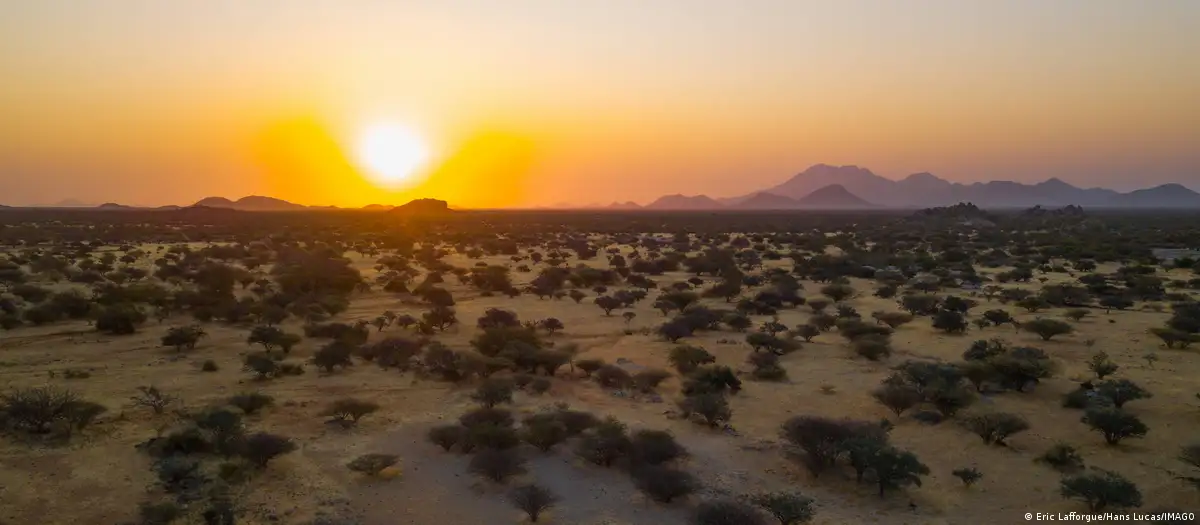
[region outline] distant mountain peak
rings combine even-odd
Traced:
[[[427,198],[413,200],[400,206],[394,208],[386,213],[402,215],[416,215],[423,216],[444,215],[454,212],[449,207],[447,201]]]
[[[832,184],[818,189],[797,201],[800,206],[811,208],[840,209],[849,209],[874,207],[874,205],[851,192],[844,186],[840,184]]]
[[[662,196],[646,206],[647,209],[673,210],[704,210],[719,209],[723,207],[719,202],[705,195],[687,196],[680,194]]]

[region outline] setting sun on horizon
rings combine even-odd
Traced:
[[[265,0],[253,3],[47,0],[0,7],[0,115],[0,166],[5,204],[49,204],[65,199],[145,205],[184,204],[212,195],[266,194],[307,204],[353,206],[432,196],[463,206],[534,206],[639,201],[676,193],[729,197],[772,186],[815,163],[857,165],[894,179],[925,171],[955,182],[1002,180],[1037,182],[1055,177],[1082,187],[1102,186],[1123,190],[1170,182],[1200,185],[1199,72],[1189,67],[1200,45],[1192,26],[1200,17],[1200,3],[1169,0],[1148,5],[1116,1],[965,3],[945,0],[816,2],[766,0],[558,2],[546,0],[418,2],[342,2]]]

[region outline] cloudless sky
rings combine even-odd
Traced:
[[[360,205],[426,195],[465,205],[489,206],[650,200],[667,192],[735,196],[773,185],[815,163],[860,165],[893,179],[924,170],[954,181],[1063,179],[1078,185],[1129,189],[1174,181],[1200,189],[1200,4],[1191,0],[817,1],[793,0],[169,0],[17,0],[0,2],[0,203],[48,203],[71,197],[92,203],[187,204],[204,196],[266,194],[312,204]],[[428,185],[393,195],[366,182],[349,154],[363,128],[384,121],[414,127],[434,148]]]

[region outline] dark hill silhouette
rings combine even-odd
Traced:
[[[664,196],[649,204],[644,208],[656,210],[710,210],[724,208],[721,204],[713,199],[705,195],[687,196],[680,194]]]
[[[801,205],[797,200],[767,192],[760,192],[748,198],[731,206],[733,208],[751,210],[786,210],[799,208]]]
[[[235,201],[220,197],[209,197],[197,202],[193,206],[203,206],[213,208],[225,208],[243,211],[294,211],[308,209],[304,206],[272,197],[258,196],[248,196]]]
[[[453,213],[446,201],[434,199],[417,199],[388,211],[387,213],[402,215],[418,215],[422,216],[435,215],[443,215]]]
[[[875,207],[873,204],[857,196],[840,184],[833,184],[816,190],[804,197],[796,201],[799,207],[813,209],[858,209]]]
[[[135,210],[139,208],[131,206],[123,205],[109,202],[107,203],[101,204],[95,208],[102,210]]]
[[[1166,184],[1151,188],[1143,189],[1124,194],[1115,195],[1110,202],[1112,206],[1119,207],[1144,208],[1193,208],[1200,207],[1200,194],[1178,184]]]
[[[625,202],[614,202],[607,206],[606,209],[615,210],[637,210],[642,209],[642,206],[636,203],[631,201]]]
[[[390,205],[371,204],[360,208],[365,211],[388,211],[394,209],[395,207]]]

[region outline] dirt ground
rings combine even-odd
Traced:
[[[731,399],[734,432],[712,430],[666,417],[679,393],[677,378],[661,387],[663,403],[619,397],[591,382],[559,376],[546,396],[518,396],[516,410],[534,411],[557,402],[619,418],[633,428],[670,429],[693,453],[686,467],[704,479],[710,492],[736,495],[762,490],[796,490],[818,500],[817,523],[934,524],[1023,522],[1024,512],[1084,512],[1082,504],[1059,497],[1059,474],[1033,460],[1057,441],[1077,446],[1088,464],[1116,471],[1137,483],[1145,498],[1143,509],[1200,510],[1198,491],[1176,479],[1184,470],[1176,455],[1181,446],[1193,442],[1200,427],[1200,364],[1193,350],[1167,350],[1147,330],[1164,322],[1169,314],[1145,310],[1105,313],[1101,309],[1077,324],[1075,334],[1048,341],[1008,328],[974,329],[963,337],[935,333],[924,318],[900,328],[893,337],[898,353],[882,364],[854,358],[841,336],[826,334],[781,359],[790,379],[782,384],[746,380],[742,391]],[[168,327],[192,322],[180,317],[159,325],[152,320],[132,337],[97,334],[81,321],[0,333],[0,384],[5,388],[52,385],[68,387],[110,409],[98,423],[61,448],[0,439],[0,524],[114,524],[135,519],[137,503],[156,491],[148,457],[134,448],[171,423],[171,414],[157,416],[129,401],[138,386],[151,384],[178,396],[187,407],[204,406],[240,392],[260,390],[275,397],[277,405],[249,418],[250,427],[293,437],[300,449],[273,462],[265,472],[238,489],[239,523],[444,525],[521,522],[520,514],[505,503],[501,490],[481,483],[467,473],[463,457],[443,453],[423,439],[425,429],[441,420],[453,420],[470,406],[469,390],[363,364],[327,376],[310,367],[305,375],[257,383],[241,367],[247,330],[213,323],[197,349],[180,356],[157,342]],[[995,337],[1043,349],[1062,362],[1063,372],[1028,393],[1003,393],[977,403],[1025,416],[1032,429],[1011,439],[1009,447],[991,447],[953,422],[931,427],[906,417],[897,419],[868,395],[895,365],[911,357],[958,361],[972,340]],[[923,484],[879,500],[872,489],[835,474],[816,479],[784,457],[779,445],[778,426],[789,417],[802,414],[894,420],[893,443],[916,454],[932,471]],[[449,279],[444,286],[455,294],[460,325],[437,337],[452,347],[465,347],[475,331],[474,322],[488,307],[511,309],[523,319],[560,318],[567,328],[551,340],[578,343],[586,356],[666,368],[671,344],[649,334],[664,318],[647,300],[637,304],[629,327],[618,314],[607,318],[591,301],[541,300],[529,295],[485,297]],[[551,487],[564,498],[548,519],[557,524],[684,523],[688,502],[661,506],[645,500],[621,473],[578,464],[566,450],[532,460],[529,477]],[[1111,447],[1079,421],[1082,412],[1061,407],[1060,398],[1087,376],[1086,359],[1103,350],[1121,367],[1116,376],[1137,382],[1155,395],[1127,406],[1151,428],[1147,436]],[[383,407],[349,431],[330,427],[319,414],[327,402],[346,395],[372,400]],[[423,309],[378,291],[359,295],[338,320],[370,319],[387,310],[419,316]],[[741,333],[711,332],[686,340],[716,354],[719,363],[749,371]],[[368,451],[400,454],[401,475],[388,480],[365,480],[343,467],[351,459]],[[865,315],[876,310],[896,310],[895,302],[870,296],[874,283],[853,281],[859,295],[848,302]],[[966,490],[950,471],[974,466],[985,476]],[[780,321],[789,326],[801,325],[811,313],[803,308],[781,311]],[[291,355],[306,359],[319,343],[305,340]],[[201,372],[199,364],[211,358],[221,367],[216,373]],[[66,370],[87,370],[90,378],[66,379]],[[469,268],[475,261],[451,257],[446,262]],[[1020,320],[1035,317],[1011,306],[1006,308]],[[683,273],[657,278],[661,282],[684,281]],[[402,330],[397,327],[371,335],[374,340]],[[819,286],[805,281],[808,296],[816,296]],[[369,278],[373,264],[365,260],[358,264]],[[1160,358],[1152,366],[1142,357],[1151,351]],[[535,274],[513,273],[518,285]],[[1059,318],[1061,311],[1047,310],[1036,315]],[[1003,306],[985,301],[975,311]]]

